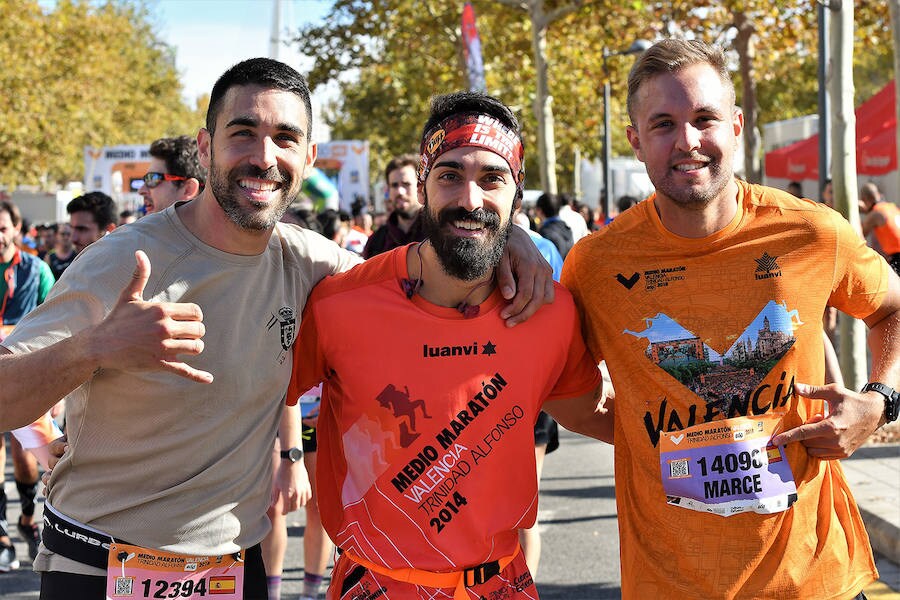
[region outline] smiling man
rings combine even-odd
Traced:
[[[198,135],[199,160],[209,171],[209,184],[194,200],[173,205],[98,240],[83,251],[49,295],[48,301],[21,321],[0,349],[0,431],[31,423],[66,395],[68,450],[52,473],[44,515],[47,526],[35,569],[42,573],[41,595],[45,600],[163,595],[266,600],[267,590],[259,543],[267,533],[272,475],[271,452],[291,371],[290,352],[310,289],[323,277],[359,263],[359,258],[313,232],[278,222],[313,165],[317,150],[311,140],[311,107],[307,82],[295,69],[274,60],[259,58],[238,63],[222,75],[212,90],[205,128]],[[523,263],[518,273],[521,294],[503,308],[514,326],[543,303],[543,268]],[[302,462],[281,461],[280,469],[302,469]],[[281,440],[287,447],[300,445],[296,440]]]
[[[574,296],[584,321],[587,344],[596,360],[606,359],[616,392],[615,429],[616,493],[621,541],[623,599],[668,598],[854,598],[877,574],[863,523],[837,460],[853,452],[878,425],[896,418],[900,377],[900,284],[883,259],[869,249],[838,213],[783,192],[738,181],[733,172],[734,154],[743,125],[723,53],[698,41],[662,40],[644,53],[630,72],[628,92],[629,141],[656,188],[655,195],[616,218],[608,228],[575,246],[563,266],[562,281]],[[827,304],[866,320],[872,357],[871,382],[859,393],[835,385],[823,386],[822,315]]]
[[[567,427],[611,441],[610,419],[598,412],[599,371],[586,352],[571,297],[560,287],[556,301],[513,330],[504,326],[495,272],[512,227],[511,216],[520,204],[524,182],[523,151],[517,121],[508,108],[494,98],[475,92],[436,97],[422,139],[417,188],[426,240],[383,253],[351,271],[325,280],[317,287],[305,308],[295,352],[290,399],[324,379],[318,434],[317,486],[323,526],[342,551],[332,577],[328,598],[358,598],[381,591],[385,598],[535,598],[537,593],[518,545],[518,529],[535,523],[538,495],[532,427],[542,406]]]

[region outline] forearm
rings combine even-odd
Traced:
[[[74,336],[42,349],[27,353],[13,354],[0,345],[0,424],[0,431],[8,431],[34,422],[57,402],[90,378],[100,365],[100,361],[84,348],[79,336]]]
[[[872,366],[869,381],[879,381],[897,389],[900,385],[900,278],[890,272],[888,294],[876,313],[865,319],[868,328],[867,341],[872,360]]]
[[[613,410],[614,400],[612,395],[602,384],[593,391],[576,398],[550,401],[543,404],[543,409],[568,430],[612,444],[614,435],[614,425]]]
[[[872,366],[868,381],[873,382],[881,382],[894,389],[900,389],[900,311],[896,311],[890,316],[884,319],[870,329],[867,340],[872,359]],[[878,424],[884,424],[884,415]]]
[[[300,430],[299,422],[300,420],[300,409],[298,404],[291,406],[285,406],[283,411],[278,430],[278,436],[280,441],[281,449],[285,450],[292,447],[301,447]]]

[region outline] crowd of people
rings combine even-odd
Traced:
[[[236,63],[215,82],[200,135],[156,140],[142,189],[147,216],[120,215],[108,195],[91,191],[68,204],[69,223],[43,227],[31,255],[16,206],[0,202],[4,336],[0,346],[0,429],[14,430],[24,464],[15,473],[23,507],[17,530],[28,543],[44,600],[139,595],[141,585],[251,600],[277,600],[287,540],[284,515],[306,505],[304,600],[319,597],[334,543],[338,547],[327,598],[535,598],[540,541],[534,529],[543,456],[557,444],[555,419],[568,429],[615,445],[622,597],[865,598],[861,588],[878,576],[862,521],[836,459],[850,455],[878,426],[896,419],[900,401],[900,287],[891,235],[896,215],[865,191],[863,233],[875,235],[885,256],[876,253],[834,210],[735,178],[732,159],[744,123],[722,51],[697,41],[661,40],[640,56],[628,79],[628,139],[656,189],[646,201],[622,197],[616,219],[602,223],[567,195],[542,194],[533,207],[522,207],[525,151],[516,115],[497,98],[471,91],[433,97],[417,155],[400,155],[385,166],[386,215],[355,203],[351,215],[330,209],[313,214],[299,193],[316,159],[309,86],[292,67],[266,58]],[[774,300],[800,316],[795,345],[760,382],[752,401],[724,408],[671,377],[624,333],[663,313],[714,348],[725,348]],[[859,393],[825,381],[822,317],[830,306],[866,321],[872,352],[871,381]],[[766,464],[736,465],[727,483],[715,466],[752,449],[790,467],[773,482]],[[42,533],[34,522],[37,458],[49,470]],[[0,569],[18,566],[5,518],[0,514]],[[704,440],[691,467],[666,449],[685,440]],[[62,398],[66,439],[59,441],[53,420]],[[692,473],[699,483],[692,492],[681,484]],[[763,439],[741,433],[765,426]]]

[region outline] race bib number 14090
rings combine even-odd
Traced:
[[[769,441],[781,420],[780,415],[767,414],[754,417],[741,417],[702,424],[676,432],[662,432],[660,440],[660,466],[662,481],[669,504],[698,511],[725,516],[746,512],[768,514],[786,510],[797,498],[795,482],[783,448],[771,445]]]

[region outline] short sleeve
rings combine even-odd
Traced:
[[[888,290],[889,274],[889,266],[881,255],[866,245],[865,241],[857,234],[846,220],[837,213],[830,216],[835,224],[837,235],[837,247],[834,278],[831,295],[828,304],[846,313],[858,318],[865,318],[877,310],[886,296]]]
[[[293,364],[291,378],[286,398],[286,403],[291,406],[295,405],[302,394],[324,380],[327,374],[324,354],[320,347],[319,333],[316,318],[316,295],[314,291],[305,307],[301,319],[300,330],[293,347]]]

